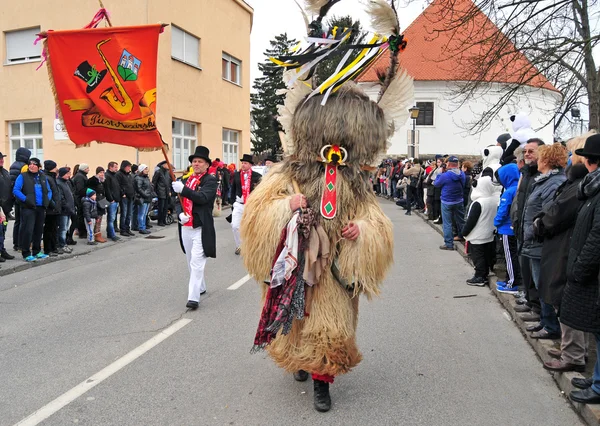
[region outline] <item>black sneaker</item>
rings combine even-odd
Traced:
[[[449,247],[445,245],[441,245],[439,248],[442,250],[448,250],[452,251],[455,250],[454,246],[450,247]]]
[[[147,235],[152,233],[151,232],[147,230],[140,230],[139,233],[143,235]]]
[[[115,236],[110,239],[114,242],[116,242],[120,240],[120,239],[119,237]]]
[[[126,231],[129,237],[130,236],[135,236],[135,234],[129,230],[127,231]]]
[[[486,285],[487,284],[487,280],[486,278],[478,277],[473,277],[473,278],[466,280],[467,284],[473,286],[478,286],[482,287]]]
[[[66,244],[69,245],[76,245],[77,243],[78,242],[72,239],[70,239],[66,241]]]

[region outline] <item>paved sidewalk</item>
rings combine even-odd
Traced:
[[[560,341],[532,339],[525,328],[535,323],[523,321],[514,309],[516,305],[514,296],[498,292],[496,289],[497,276],[490,276],[489,281],[489,286],[491,291],[506,310],[521,332],[537,354],[542,363],[553,359],[548,353],[548,349],[555,348],[560,349]],[[548,372],[551,374],[564,395],[574,408],[589,425],[597,426],[600,425],[600,405],[587,405],[574,402],[569,399],[568,395],[574,388],[571,384],[571,379],[575,377],[590,377],[593,371],[596,358],[596,354],[592,343],[589,350],[589,358],[584,375],[573,372],[562,373],[556,372]],[[443,236],[442,226],[426,220],[426,216],[413,209],[413,213],[431,226],[436,231]],[[455,243],[456,249],[470,265],[473,265],[466,251],[463,243]],[[504,276],[506,270],[497,270],[496,273]],[[405,211],[399,209],[399,213]],[[590,342],[594,341],[592,336]],[[540,368],[544,368],[541,364]]]

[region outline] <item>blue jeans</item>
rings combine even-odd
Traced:
[[[87,238],[88,242],[93,242],[94,240],[94,233],[95,219],[92,218],[90,223],[86,222],[88,221],[85,222],[87,231]]]
[[[593,333],[596,341],[597,358],[596,361],[592,377],[593,379],[593,383],[591,387],[594,392],[600,394],[600,333]]]
[[[146,220],[148,213],[150,203],[144,203],[138,206],[137,222],[139,230],[141,231],[146,229]]]
[[[560,324],[553,306],[545,303],[540,296],[541,313],[540,314],[541,320],[540,322],[546,331],[552,334],[561,334]],[[539,281],[541,264],[541,260],[539,259],[530,258],[531,271],[534,284],[536,289],[539,289]]]
[[[116,236],[114,227],[114,223],[116,218],[116,213],[118,208],[118,204],[117,202],[113,202],[108,205],[107,212],[107,237],[109,238],[113,238]]]
[[[121,211],[120,218],[120,231],[125,232],[130,231],[130,225],[132,217],[133,204],[133,200],[126,198],[122,198],[120,202]]]
[[[0,251],[4,251],[5,249],[4,245],[6,232],[7,232],[7,225],[5,225],[2,223],[0,223]]]
[[[58,247],[63,249],[66,245],[66,237],[69,226],[70,215],[61,215],[58,219]]]
[[[462,238],[462,230],[464,226],[464,206],[462,201],[456,204],[446,204],[442,202],[441,205],[443,225],[444,242],[447,247],[453,248],[454,244],[452,227],[453,221],[456,225],[458,237]]]

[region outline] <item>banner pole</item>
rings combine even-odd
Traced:
[[[111,22],[110,18],[107,13],[105,17],[107,21],[109,27],[111,27],[113,26]],[[103,4],[102,0],[98,0],[101,9],[105,9],[104,5]]]

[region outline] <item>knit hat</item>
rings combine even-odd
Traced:
[[[135,164],[132,164],[131,167],[131,171],[132,173],[136,173],[138,170],[139,166]]]
[[[57,167],[57,163],[51,160],[47,160],[45,161],[44,162],[44,170],[48,171],[52,171],[53,170]]]
[[[66,167],[61,167],[58,172],[59,176],[60,177],[64,177],[68,172],[69,174],[70,168]]]
[[[39,167],[41,167],[41,162],[38,158],[34,157],[33,157],[29,159],[28,164],[32,164],[31,163],[35,164]]]
[[[94,189],[88,188],[86,190],[86,197],[88,197],[88,198],[97,193],[93,190]]]
[[[148,168],[148,166],[144,164],[140,164],[138,167],[138,173],[141,173]]]
[[[85,163],[81,163],[79,167],[79,170],[85,171],[88,170],[89,172],[89,165]]]
[[[95,173],[97,174],[101,172],[104,172],[105,170],[102,166],[98,166],[96,169]]]
[[[132,166],[132,163],[126,160],[124,160],[121,162],[120,169],[123,169],[129,166]]]

